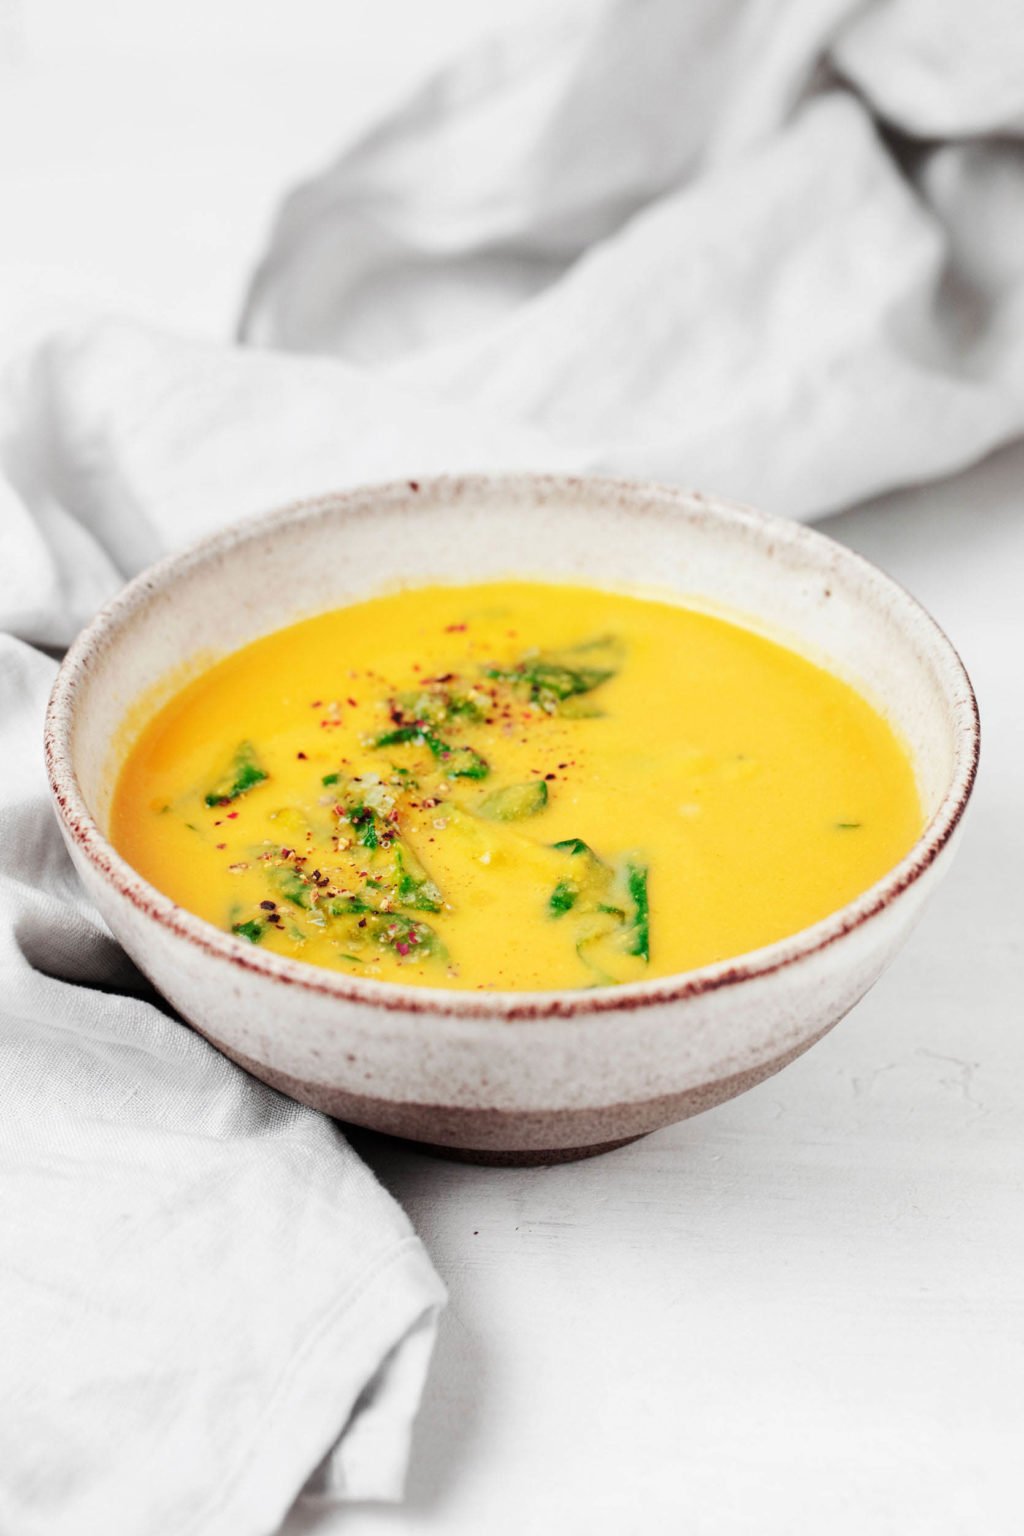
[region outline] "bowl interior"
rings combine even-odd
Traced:
[[[910,748],[927,817],[933,818],[964,777],[974,718],[970,686],[947,640],[915,602],[867,563],[815,532],[695,494],[618,482],[518,476],[398,484],[331,496],[247,523],[153,569],[128,589],[78,646],[80,663],[73,668],[69,752],[86,807],[105,832],[118,759],[140,724],[138,701],[191,657],[214,658],[295,620],[404,583],[472,581],[509,575],[633,587],[734,613],[830,667],[862,690],[888,717]]]

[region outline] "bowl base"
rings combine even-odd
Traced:
[[[501,1167],[529,1167],[561,1164],[595,1157],[624,1147],[642,1139],[648,1132],[587,1146],[554,1148],[549,1150],[517,1149],[504,1150],[449,1146],[397,1137],[386,1138],[399,1146],[438,1158],[468,1164]]]
[[[446,1106],[385,1100],[328,1084],[305,1081],[251,1057],[203,1030],[210,1042],[236,1063],[267,1084],[348,1126],[361,1127],[438,1158],[491,1166],[539,1166],[583,1160],[622,1147],[654,1131],[711,1109],[771,1076],[799,1056],[833,1026],[831,1022],[825,1028],[761,1064],[676,1092],[635,1103],[624,1103],[590,1109],[508,1110]]]

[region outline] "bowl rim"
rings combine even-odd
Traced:
[[[234,522],[147,567],[119,590],[72,642],[56,675],[45,714],[44,749],[50,787],[63,830],[98,875],[144,914],[207,955],[271,980],[345,1003],[368,1006],[393,1013],[471,1021],[526,1023],[547,1019],[579,1020],[614,1011],[624,1012],[676,1003],[770,975],[827,949],[881,913],[929,869],[959,826],[975,783],[980,750],[980,720],[975,692],[960,656],[938,623],[908,590],[862,556],[811,527],[719,496],[653,481],[605,476],[517,472],[501,474],[442,475],[365,484],[301,499]],[[615,497],[634,516],[656,502],[664,509],[704,514],[762,535],[769,530],[773,544],[828,558],[832,570],[844,568],[896,606],[898,617],[909,622],[935,665],[953,713],[953,771],[940,803],[907,854],[868,889],[816,923],[760,948],[686,971],[605,988],[534,991],[469,991],[383,982],[336,974],[311,963],[259,950],[172,902],[134,870],[105,837],[87,806],[73,762],[71,745],[77,694],[98,652],[153,596],[202,563],[288,523],[321,515],[350,515],[372,503],[423,507],[430,493],[466,498],[525,491],[536,497],[556,495]]]

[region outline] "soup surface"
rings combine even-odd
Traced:
[[[805,658],[741,626],[679,605],[605,590],[512,581],[403,590],[301,622],[232,653],[183,687],[146,725],[124,763],[113,798],[111,839],[130,864],[179,904],[251,944],[353,975],[431,986],[514,990],[608,985],[678,972],[756,948],[812,924],[867,888],[908,851],[924,819],[909,758],[887,722],[850,686]]]

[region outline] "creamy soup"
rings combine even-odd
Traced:
[[[509,582],[405,590],[321,615],[270,635],[224,658],[181,688],[144,728],[124,761],[112,805],[112,842],[131,864],[175,902],[249,944],[355,976],[430,986],[482,989],[578,988],[628,982],[686,970],[757,948],[812,924],[865,890],[905,854],[922,828],[922,811],[908,754],[885,719],[842,679],[743,625],[665,601],[586,587]]]

